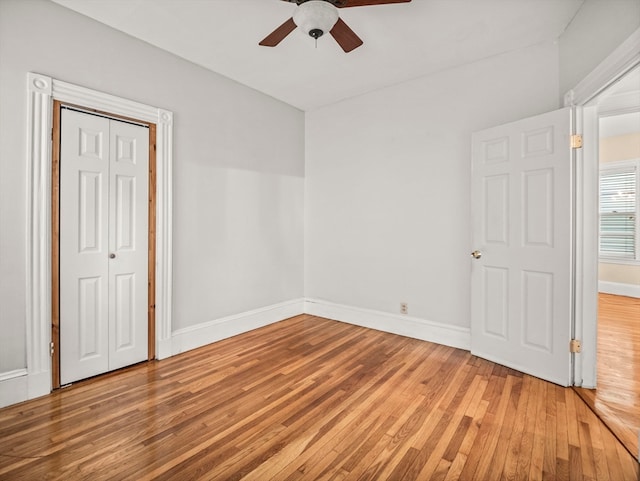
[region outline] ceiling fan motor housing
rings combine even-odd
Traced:
[[[305,33],[316,39],[328,32],[332,29],[338,20],[339,16],[338,9],[330,3],[324,0],[308,0],[297,7],[293,15],[293,20],[297,27],[301,28]]]

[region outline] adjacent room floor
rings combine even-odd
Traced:
[[[607,425],[631,453],[638,459],[638,438],[640,431],[640,299],[606,294],[599,294],[597,370],[597,390],[576,388],[577,392],[594,411]]]

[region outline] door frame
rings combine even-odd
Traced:
[[[51,214],[52,180],[53,104],[55,100],[150,123],[156,124],[155,164],[156,206],[154,213],[156,229],[153,245],[155,249],[155,324],[155,337],[149,340],[154,344],[156,358],[161,359],[171,356],[172,304],[172,161],[173,112],[133,101],[52,78],[44,75],[29,72],[27,76],[27,137],[26,154],[27,160],[26,265],[26,302],[27,400],[50,393],[53,384],[51,348],[52,338],[52,222]]]
[[[576,184],[576,203],[575,268],[574,272],[575,286],[575,329],[573,337],[582,341],[582,352],[574,357],[574,385],[589,388],[595,388],[597,367],[596,360],[597,349],[598,269],[598,180],[599,176],[598,155],[598,115],[597,108],[589,105],[591,101],[626,74],[640,64],[640,27],[606,58],[589,74],[564,96],[564,106],[569,107],[582,107],[582,111],[577,120],[577,131],[583,133],[583,148],[578,150],[575,176]]]
[[[148,245],[147,249],[148,261],[147,284],[148,288],[147,323],[148,340],[147,347],[147,361],[156,358],[155,347],[155,277],[156,271],[155,266],[156,204],[156,124],[95,109],[85,107],[58,100],[53,100],[52,125],[51,212],[51,321],[52,389],[60,388],[61,384],[60,351],[60,217],[60,181],[61,131],[62,127],[61,116],[62,108],[67,107],[90,115],[94,114],[112,119],[139,124],[149,128],[148,155],[148,170],[147,174],[148,188],[148,229],[147,233]]]

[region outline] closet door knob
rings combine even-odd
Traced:
[[[116,254],[114,253],[110,253],[109,256],[110,259],[114,259],[116,256]]]

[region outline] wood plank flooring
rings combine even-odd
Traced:
[[[638,438],[640,431],[640,299],[606,294],[599,294],[598,331],[597,390],[576,388],[577,392],[606,424],[637,459],[639,451]]]
[[[469,352],[310,316],[303,315],[164,360],[146,363],[76,384],[44,397],[0,410],[0,479],[5,480],[261,480],[479,480],[484,481],[544,479],[637,481],[638,464],[572,389],[566,389],[472,356]]]

